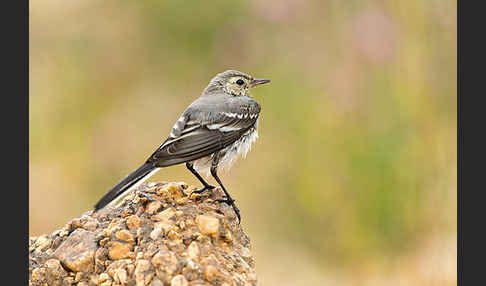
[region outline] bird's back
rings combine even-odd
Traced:
[[[236,97],[223,93],[207,96],[201,96],[188,107],[174,125],[169,138],[150,156],[149,161],[153,162],[159,167],[164,167],[196,160],[207,156],[226,148],[236,142],[251,129],[256,129],[256,124],[260,110],[260,105],[253,98],[246,96],[240,96]]]

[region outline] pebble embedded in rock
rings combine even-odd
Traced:
[[[41,284],[41,283],[45,278],[46,280],[47,272],[45,268],[44,268],[37,268],[33,270],[31,276],[31,281]]]
[[[82,229],[76,229],[58,248],[54,253],[54,256],[58,258],[66,267],[75,272],[81,271],[88,272],[94,268],[94,255],[97,248],[95,240],[96,236],[94,232],[89,231]]]
[[[134,242],[134,238],[132,234],[127,230],[121,230],[116,233],[116,239],[119,240],[124,241],[129,243],[133,243]]]
[[[132,215],[127,218],[126,223],[127,226],[130,230],[139,228],[142,222],[142,220],[136,215]]]
[[[154,255],[151,261],[152,265],[158,269],[162,270],[169,275],[171,275],[177,271],[177,264],[178,260],[176,255],[172,252],[164,249],[161,249]]]
[[[172,218],[175,214],[176,213],[174,209],[174,208],[170,207],[172,208],[168,208],[161,212],[153,216],[152,217],[153,220],[158,221],[167,221]]]
[[[110,281],[111,279],[111,278],[107,273],[104,273],[100,274],[100,275],[98,279],[98,283],[102,283],[106,281]]]
[[[114,260],[121,259],[129,257],[130,251],[131,253],[131,248],[129,244],[116,241],[110,241],[108,244],[109,249],[108,251],[108,255],[110,259]]]
[[[114,220],[107,226],[103,232],[103,235],[109,237],[107,236],[111,236],[112,233],[122,228],[120,226],[118,220]]]
[[[169,183],[166,187],[172,197],[176,200],[180,199],[180,198],[185,196],[185,194],[183,192],[183,186],[177,183]]]
[[[74,281],[73,277],[68,277],[70,276],[63,278],[62,283],[62,285],[71,285],[75,282]]]
[[[218,275],[218,270],[212,265],[207,265],[205,271],[204,269],[204,273],[206,280],[211,281],[215,280],[215,279]]]
[[[91,231],[95,231],[98,226],[98,224],[97,220],[89,216],[84,215],[86,216],[82,217],[82,228]]]
[[[105,260],[108,254],[108,250],[106,248],[100,247],[102,248],[98,248],[95,253],[95,258],[99,260]]]
[[[186,278],[182,275],[178,275],[174,277],[173,277],[171,281],[171,286],[187,286],[188,284],[188,282]]]
[[[199,257],[200,251],[196,241],[192,241],[194,242],[191,242],[187,249],[187,253],[189,258],[192,259],[197,259]]]
[[[154,278],[150,284],[147,286],[164,286],[163,282],[157,278]]]
[[[123,284],[127,284],[128,282],[128,275],[126,270],[124,269],[117,269],[115,272],[115,277],[119,282]]]
[[[196,222],[201,233],[207,235],[216,235],[219,229],[219,220],[216,218],[212,216],[206,215],[200,215],[196,217]]]
[[[109,280],[102,283],[97,284],[100,286],[112,286],[112,282],[113,281]]]
[[[158,227],[154,229],[150,234],[151,235],[149,235],[152,240],[156,240],[162,233],[163,235],[163,231],[162,228]]]
[[[43,251],[50,245],[51,241],[50,239],[49,239],[45,236],[42,236],[38,237],[35,243],[35,244],[37,247],[36,251],[40,251],[39,252]]]
[[[160,201],[156,200],[148,203],[146,207],[146,212],[149,213],[153,213],[157,212],[161,207],[162,209],[162,203]]]
[[[144,286],[148,284],[154,275],[153,273],[148,271],[151,269],[151,265],[149,261],[147,260],[138,260],[136,264],[135,270],[134,274],[137,286]]]
[[[55,259],[48,259],[45,264],[47,268],[47,275],[49,280],[51,281],[62,281],[63,278],[67,276],[67,273],[61,265],[59,260]],[[61,285],[61,283],[60,282],[58,283],[51,283],[54,285]]]
[[[174,230],[170,230],[167,235],[168,238],[174,241],[175,240],[176,240],[180,239],[180,235],[175,231]]]

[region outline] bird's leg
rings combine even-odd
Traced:
[[[191,194],[194,193],[200,194],[204,192],[205,191],[214,189],[215,187],[207,183],[193,167],[193,164],[187,161],[186,166],[198,179],[204,186],[204,187],[193,191]]]
[[[227,191],[223,185],[217,174],[217,168],[216,166],[212,166],[211,169],[211,173],[212,175],[221,187],[224,192],[226,196],[226,199],[219,199],[215,201],[219,202],[223,202],[231,206],[233,209],[238,219],[238,223],[240,223],[241,219],[239,210],[235,204],[235,200],[231,198],[230,194]]]

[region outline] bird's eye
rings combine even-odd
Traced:
[[[236,82],[237,84],[241,86],[242,84],[243,86],[244,82],[242,79],[238,79]]]

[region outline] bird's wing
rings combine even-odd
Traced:
[[[159,167],[163,167],[195,160],[207,156],[224,148],[232,144],[236,141],[244,134],[253,128],[258,119],[258,114],[259,110],[248,109],[238,112],[217,112],[219,113],[201,111],[185,112],[172,128],[170,136],[152,155],[149,159],[154,162]]]

